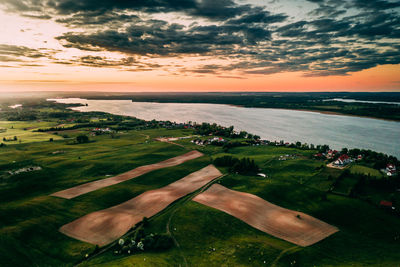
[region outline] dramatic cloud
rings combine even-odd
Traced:
[[[307,4],[313,6],[304,16],[296,17],[283,10],[269,9],[269,5],[263,7],[226,0],[139,0],[135,1],[121,0],[54,0],[48,1],[26,0],[0,0],[9,12],[15,12],[22,15],[42,19],[50,19],[71,29],[55,38],[67,49],[76,49],[86,53],[105,52],[120,53],[125,58],[113,59],[91,54],[68,60],[51,59],[53,63],[101,67],[123,68],[130,71],[140,69],[147,70],[160,69],[161,65],[142,61],[143,57],[154,59],[177,58],[206,58],[220,62],[210,64],[210,62],[173,68],[172,72],[216,75],[220,77],[238,77],[242,74],[253,75],[265,75],[282,72],[303,72],[305,76],[345,75],[384,64],[400,64],[400,2],[387,0],[311,0],[293,1],[293,5]],[[0,61],[20,60],[20,57],[50,57],[45,53],[24,47],[2,48],[0,45]]]
[[[20,63],[12,67],[23,66],[38,67],[43,65],[37,64],[37,60],[45,58],[46,59],[52,59],[54,54],[58,51],[55,50],[42,48],[43,49],[35,49],[29,48],[25,46],[18,46],[14,45],[0,44],[0,62],[9,62]]]

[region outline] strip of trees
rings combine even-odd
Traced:
[[[214,161],[214,165],[221,167],[228,167],[229,172],[242,174],[245,175],[252,175],[256,174],[259,170],[259,166],[257,165],[253,159],[247,158],[243,158],[239,159],[235,157],[227,155],[225,156],[216,158]]]

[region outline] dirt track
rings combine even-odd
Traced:
[[[175,166],[183,163],[190,160],[203,156],[203,154],[199,152],[194,150],[185,154],[172,158],[166,160],[158,163],[147,165],[141,166],[130,171],[121,174],[116,176],[87,183],[80,185],[64,190],[51,194],[51,196],[55,196],[63,198],[70,199],[78,196],[84,194],[106,187],[126,181],[137,177],[147,173],[151,171],[163,168]]]
[[[162,188],[154,190],[148,191],[128,201],[113,207],[88,214],[72,222],[61,227],[60,232],[77,239],[93,244],[101,246],[108,244],[115,240],[124,234],[133,226],[145,217],[150,217],[156,214],[178,199],[200,188],[216,178],[222,175],[212,164],[206,167]]]
[[[328,224],[306,214],[299,212],[282,208],[266,201],[254,195],[246,193],[231,190],[220,185],[214,184],[205,192],[196,196],[193,200],[199,203],[221,210],[247,223],[255,228],[272,235],[303,247],[311,245],[331,235],[339,230],[335,227]],[[296,217],[300,214],[300,218]]]

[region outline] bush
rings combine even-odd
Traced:
[[[88,143],[89,142],[89,138],[85,135],[80,135],[76,137],[76,141],[80,144],[84,143]]]
[[[251,175],[257,173],[259,169],[258,165],[257,165],[253,159],[247,158],[243,158],[239,160],[240,159],[230,156],[225,156],[214,159],[214,163],[216,166],[225,167],[229,167],[229,171],[235,173]]]

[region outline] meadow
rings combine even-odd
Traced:
[[[32,122],[10,121],[0,121],[0,141],[6,144],[12,144],[29,143],[34,142],[49,141],[51,137],[54,140],[60,140],[63,138],[57,135],[45,133],[35,132],[36,129],[43,127],[48,127],[57,125],[53,122]],[[13,137],[17,137],[16,141]],[[7,140],[5,142],[4,138]]]
[[[80,128],[75,130],[59,131],[57,135],[45,132],[42,140],[25,137],[21,143],[7,143],[0,151],[0,266],[72,266],[78,263],[83,266],[289,266],[397,266],[400,261],[400,218],[378,207],[376,201],[385,196],[382,192],[373,191],[375,202],[371,203],[360,199],[335,194],[329,190],[344,170],[326,168],[326,162],[311,158],[315,151],[275,146],[247,146],[225,149],[220,146],[198,146],[186,139],[175,141],[176,144],[156,141],[156,137],[173,137],[193,135],[193,130],[160,128],[137,130],[124,130],[117,133],[92,136],[89,128]],[[304,212],[339,228],[339,232],[316,244],[308,247],[300,247],[266,234],[227,214],[192,201],[199,190],[176,201],[163,211],[149,219],[149,225],[144,228],[146,233],[166,233],[172,235],[176,243],[173,248],[162,252],[143,252],[132,255],[115,255],[112,248],[95,255],[96,246],[67,237],[58,231],[61,226],[91,212],[107,208],[131,199],[149,190],[160,188],[208,165],[216,158],[224,155],[231,155],[239,158],[248,157],[254,160],[266,176],[246,176],[228,172],[227,168],[219,168],[226,175],[215,181],[231,189],[251,193],[282,207]],[[85,194],[70,200],[49,196],[53,193],[73,186],[119,174],[143,165],[155,163],[187,152],[195,149],[206,155],[177,166],[156,170],[131,180]],[[44,122],[2,122],[0,127],[36,134],[33,129],[56,126],[60,122],[54,121]],[[353,173],[362,173],[384,179],[380,172],[367,166],[354,164],[348,169]],[[40,170],[6,176],[7,171],[14,171],[29,166],[40,166]],[[90,135],[90,142],[82,144],[72,142],[75,137],[82,134]],[[353,185],[343,184],[345,189]],[[51,136],[55,141],[49,142]]]
[[[199,148],[204,153],[209,152],[212,157],[229,154],[237,156],[252,156],[262,168],[262,172],[267,173],[269,177],[247,176],[229,174],[217,182],[231,189],[251,193],[280,206],[307,213],[339,228],[339,232],[312,246],[303,248],[275,238],[253,228],[239,220],[222,212],[191,201],[189,197],[178,202],[172,207],[154,218],[150,219],[150,226],[145,230],[149,233],[172,232],[180,246],[162,253],[146,252],[126,257],[113,255],[111,250],[83,264],[83,266],[177,266],[184,266],[186,261],[188,266],[367,266],[396,266],[400,260],[396,251],[400,248],[399,238],[400,219],[361,200],[328,193],[324,190],[317,190],[315,185],[310,186],[309,181],[325,171],[320,169],[321,162],[306,158],[312,152],[278,147],[253,147],[232,148],[228,153],[215,153],[215,147]],[[288,153],[302,155],[295,159],[279,162],[279,156]],[[189,141],[178,141],[182,144],[190,146]],[[385,225],[382,229],[376,225]]]

